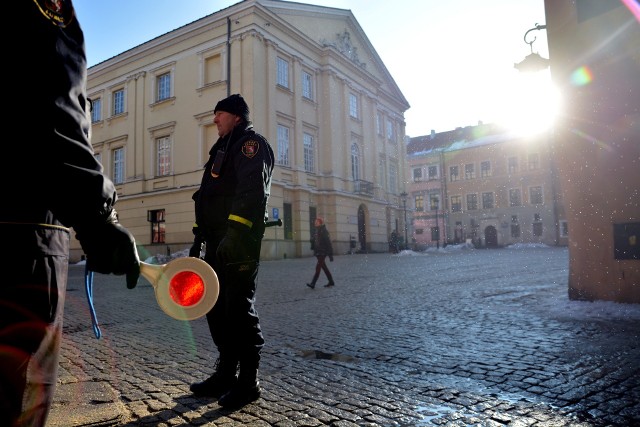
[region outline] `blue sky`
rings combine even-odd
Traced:
[[[392,2],[376,0],[312,0],[301,2],[351,10],[411,106],[405,114],[407,136],[427,135],[433,128],[437,133],[458,127],[507,120],[504,114],[516,112],[530,121],[536,122],[537,109],[545,109],[527,98],[535,94],[519,91],[531,86],[513,66],[532,51],[522,38],[527,30],[545,22],[544,0],[396,0]],[[93,0],[74,0],[75,8],[85,34],[89,67],[167,32],[238,2],[223,0],[112,0],[104,2]],[[546,30],[530,32],[529,41],[536,37],[532,50],[548,58]]]

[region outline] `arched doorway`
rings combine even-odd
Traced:
[[[358,240],[360,244],[359,252],[367,252],[367,248],[366,225],[366,214],[364,205],[360,205],[358,209],[358,215],[357,213],[358,223]]]
[[[490,225],[485,228],[484,232],[485,242],[486,247],[497,247],[498,243],[497,236],[497,231],[495,227],[491,225]]]

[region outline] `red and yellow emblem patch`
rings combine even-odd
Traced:
[[[241,150],[244,155],[249,158],[252,158],[258,153],[259,149],[259,144],[257,141],[253,140],[247,140],[249,141],[245,141],[243,145]]]
[[[70,0],[34,0],[34,1],[43,15],[53,23],[58,26],[64,28],[70,23],[74,16],[74,10]]]

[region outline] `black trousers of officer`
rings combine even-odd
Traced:
[[[63,324],[63,312],[68,274],[69,231],[62,227],[22,224],[0,224],[0,232],[4,238],[0,253],[0,425],[15,427],[44,426],[48,415],[49,409],[54,397]]]
[[[216,250],[224,235],[215,236],[207,236],[206,243],[205,261],[212,266],[218,277],[220,288],[219,296],[213,308],[206,316],[213,341],[219,352],[220,358],[225,360],[240,361],[241,371],[243,364],[248,367],[257,369],[261,350],[264,345],[264,339],[255,305],[256,281],[258,272],[261,242],[261,238],[248,244],[252,246],[249,248],[253,261],[235,264],[221,265],[216,258]]]

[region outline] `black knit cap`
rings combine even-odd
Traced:
[[[242,118],[245,122],[249,122],[249,108],[247,104],[243,98],[240,94],[234,94],[218,102],[214,110],[214,114],[218,111],[224,111],[238,116]]]

